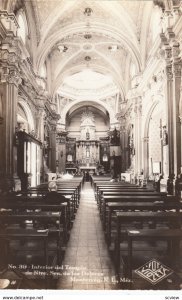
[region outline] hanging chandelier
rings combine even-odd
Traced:
[[[91,16],[92,12],[93,14],[93,10],[91,8],[87,7],[86,9],[85,7],[84,14],[84,15],[88,17]]]

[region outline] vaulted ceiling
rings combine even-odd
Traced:
[[[32,16],[29,21],[29,26],[35,28],[33,38],[36,36],[36,47],[34,46],[33,56],[34,64],[37,73],[41,76],[41,70],[46,65],[47,73],[46,77],[48,93],[54,98],[57,94],[61,97],[68,99],[66,106],[71,106],[70,101],[93,101],[103,103],[103,107],[108,106],[109,114],[115,115],[119,110],[120,102],[124,101],[130,86],[132,76],[139,73],[145,68],[147,42],[149,45],[149,38],[148,36],[153,8],[154,6],[153,0],[91,0],[33,0],[29,1],[17,0],[6,0],[14,4],[14,8],[18,7],[18,3],[24,3],[27,11],[32,9]],[[65,114],[66,116],[66,109],[64,106]],[[113,102],[108,104],[108,101]]]
[[[140,55],[140,42],[144,10],[151,8],[152,1],[130,1],[126,0],[120,1],[95,1],[73,0],[67,1],[63,0],[55,1],[33,0],[34,9],[36,13],[39,32],[39,42],[37,54],[37,69],[41,68],[42,65],[48,58],[51,62],[51,92],[54,93],[62,90],[68,94],[68,90],[70,87],[70,96],[74,94],[77,96],[81,94],[81,88],[75,89],[75,84],[71,85],[69,78],[74,78],[74,74],[81,79],[83,70],[88,69],[92,70],[92,78],[87,78],[92,82],[94,71],[96,79],[100,73],[110,80],[105,87],[108,92],[110,87],[110,94],[120,92],[123,98],[127,89],[127,83],[129,75],[129,70],[131,63],[135,66],[136,72],[140,71],[142,67],[142,61]],[[97,96],[103,97],[100,89],[100,93],[97,91]],[[87,93],[94,89],[92,86]],[[65,85],[65,77],[67,82]],[[96,86],[95,90],[99,90]]]

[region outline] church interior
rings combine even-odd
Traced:
[[[182,0],[92,0],[0,0],[0,250],[0,289],[138,290],[178,290],[182,288],[182,145]]]

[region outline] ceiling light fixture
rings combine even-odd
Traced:
[[[113,52],[117,51],[119,49],[118,45],[112,45],[108,47],[109,50]]]
[[[64,45],[58,45],[58,48],[60,52],[66,52],[68,49],[69,48]]]
[[[87,28],[83,36],[84,36],[85,40],[86,38],[87,40],[92,38],[92,34],[90,32],[90,25],[88,21],[86,24],[86,28]]]
[[[93,12],[93,10],[91,8],[87,7],[86,9],[85,7],[84,14],[85,15],[87,16],[88,17],[89,15],[90,17]]]
[[[85,39],[91,39],[92,37],[93,36],[89,33],[85,33],[84,36]]]
[[[86,56],[85,59],[86,61],[90,61],[91,59],[91,57],[90,56]]]

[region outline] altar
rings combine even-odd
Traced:
[[[79,168],[81,171],[93,171],[93,173],[96,172],[97,168],[97,167],[96,163],[95,165],[89,164],[85,165],[80,165]]]
[[[80,130],[80,137],[76,142],[76,161],[78,166],[80,170],[91,170],[95,171],[97,168],[97,164],[100,160],[100,155],[99,146],[100,142],[96,139],[95,132],[96,131],[95,124],[94,116],[92,112],[88,110],[87,110],[82,113],[81,119]]]

